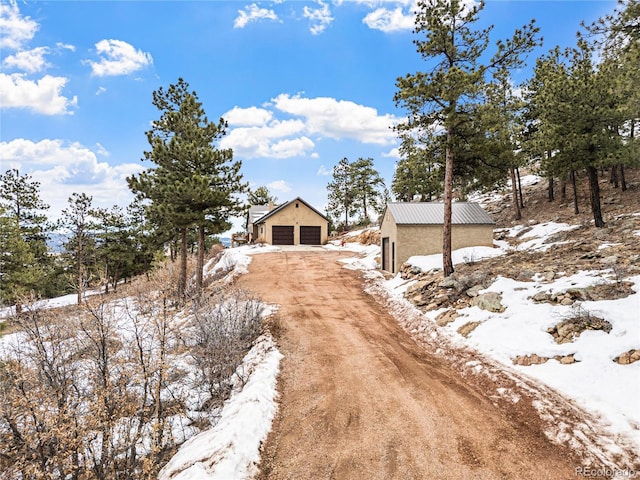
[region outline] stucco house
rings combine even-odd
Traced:
[[[381,219],[381,247],[382,269],[395,274],[412,255],[429,255],[442,252],[443,234],[444,204],[435,202],[405,203],[387,203]],[[495,223],[484,209],[477,203],[465,202],[453,202],[452,207],[452,250],[473,246],[493,246],[493,229]]]
[[[328,226],[329,220],[321,213],[308,203],[299,197],[277,207],[269,206],[252,206],[249,210],[247,220],[247,231],[252,242],[262,242],[274,245],[321,245],[326,243],[328,238]]]

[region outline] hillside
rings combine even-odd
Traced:
[[[638,452],[640,447],[640,320],[640,177],[638,170],[627,172],[628,190],[622,193],[602,177],[602,207],[606,228],[594,229],[585,185],[580,185],[580,214],[575,215],[570,200],[547,201],[547,182],[534,176],[524,176],[525,204],[522,221],[514,221],[509,197],[503,192],[474,196],[496,220],[495,248],[469,248],[454,252],[455,274],[443,280],[440,255],[410,258],[399,275],[374,284],[374,291],[387,295],[405,329],[428,348],[438,350],[482,389],[487,378],[505,378],[505,388],[496,390],[496,397],[508,398],[517,384],[506,380],[513,372],[557,390],[587,411],[590,418],[581,420],[583,427],[569,426],[571,415],[557,405],[538,401],[539,413],[550,421],[547,435],[559,442],[580,445],[611,467],[640,464],[637,454],[626,460],[613,460],[622,446]],[[579,438],[591,436],[600,429],[608,431],[616,440],[584,442]],[[409,316],[403,303],[408,300],[417,313]]]

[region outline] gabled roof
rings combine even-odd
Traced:
[[[281,205],[267,213],[265,215],[254,221],[255,224],[259,224],[262,223],[288,206],[296,202],[302,203],[317,214],[327,221],[328,221],[327,217],[321,213],[308,203],[299,197],[296,198],[288,202]]]
[[[412,203],[392,202],[387,204],[386,208],[391,214],[396,224],[415,225],[439,225],[443,224],[444,214],[444,204],[435,202],[420,202]],[[495,223],[485,210],[478,203],[466,202],[452,202],[452,224],[458,225],[465,224],[493,224]]]

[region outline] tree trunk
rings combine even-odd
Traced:
[[[553,176],[549,176],[548,179],[548,202],[550,202],[554,201],[554,183]]]
[[[518,188],[516,182],[516,176],[515,167],[511,166],[510,170],[512,189],[512,202],[515,216],[515,220],[521,220],[521,215],[520,204],[518,196]]]
[[[623,191],[623,192],[627,190],[627,186],[626,182],[624,165],[620,163],[619,168],[620,171],[619,174],[621,186],[621,191]]]
[[[200,225],[199,228],[198,243],[198,247],[196,279],[196,285],[198,292],[203,288],[203,271],[204,265],[205,243],[205,229],[204,225]]]
[[[454,156],[451,145],[452,141],[452,134],[449,129],[447,132],[447,144],[445,156],[444,200],[443,238],[443,264],[444,276],[447,277],[454,273],[454,269],[452,259],[452,239],[451,235],[452,223],[452,206],[453,184],[453,168]]]
[[[517,166],[515,170],[516,172],[518,184],[518,191],[519,195],[520,207],[521,209],[525,208],[523,197],[523,192],[520,174],[519,169]]]
[[[185,299],[187,272],[187,228],[181,228],[181,248],[180,269],[178,285],[178,296],[181,301]]]
[[[589,179],[590,191],[590,196],[592,212],[594,217],[595,226],[598,228],[602,228],[606,225],[602,217],[601,207],[600,200],[600,194],[597,169],[591,165],[587,169]]]
[[[574,214],[579,214],[578,197],[576,178],[575,170],[571,170],[570,175],[571,182],[572,186],[573,196],[574,210]]]
[[[567,196],[566,195],[567,177],[565,175],[560,182],[560,190],[561,198],[563,201],[566,200]]]
[[[82,256],[82,232],[79,232],[77,242],[78,240],[77,249],[77,304],[81,304],[83,296],[83,279]]]
[[[610,179],[609,183],[613,184],[615,189],[619,188],[618,168],[617,165],[611,166]]]

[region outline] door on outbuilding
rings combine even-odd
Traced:
[[[300,244],[305,245],[321,245],[321,226],[300,226]]]
[[[272,245],[294,245],[294,226],[272,226]]]

